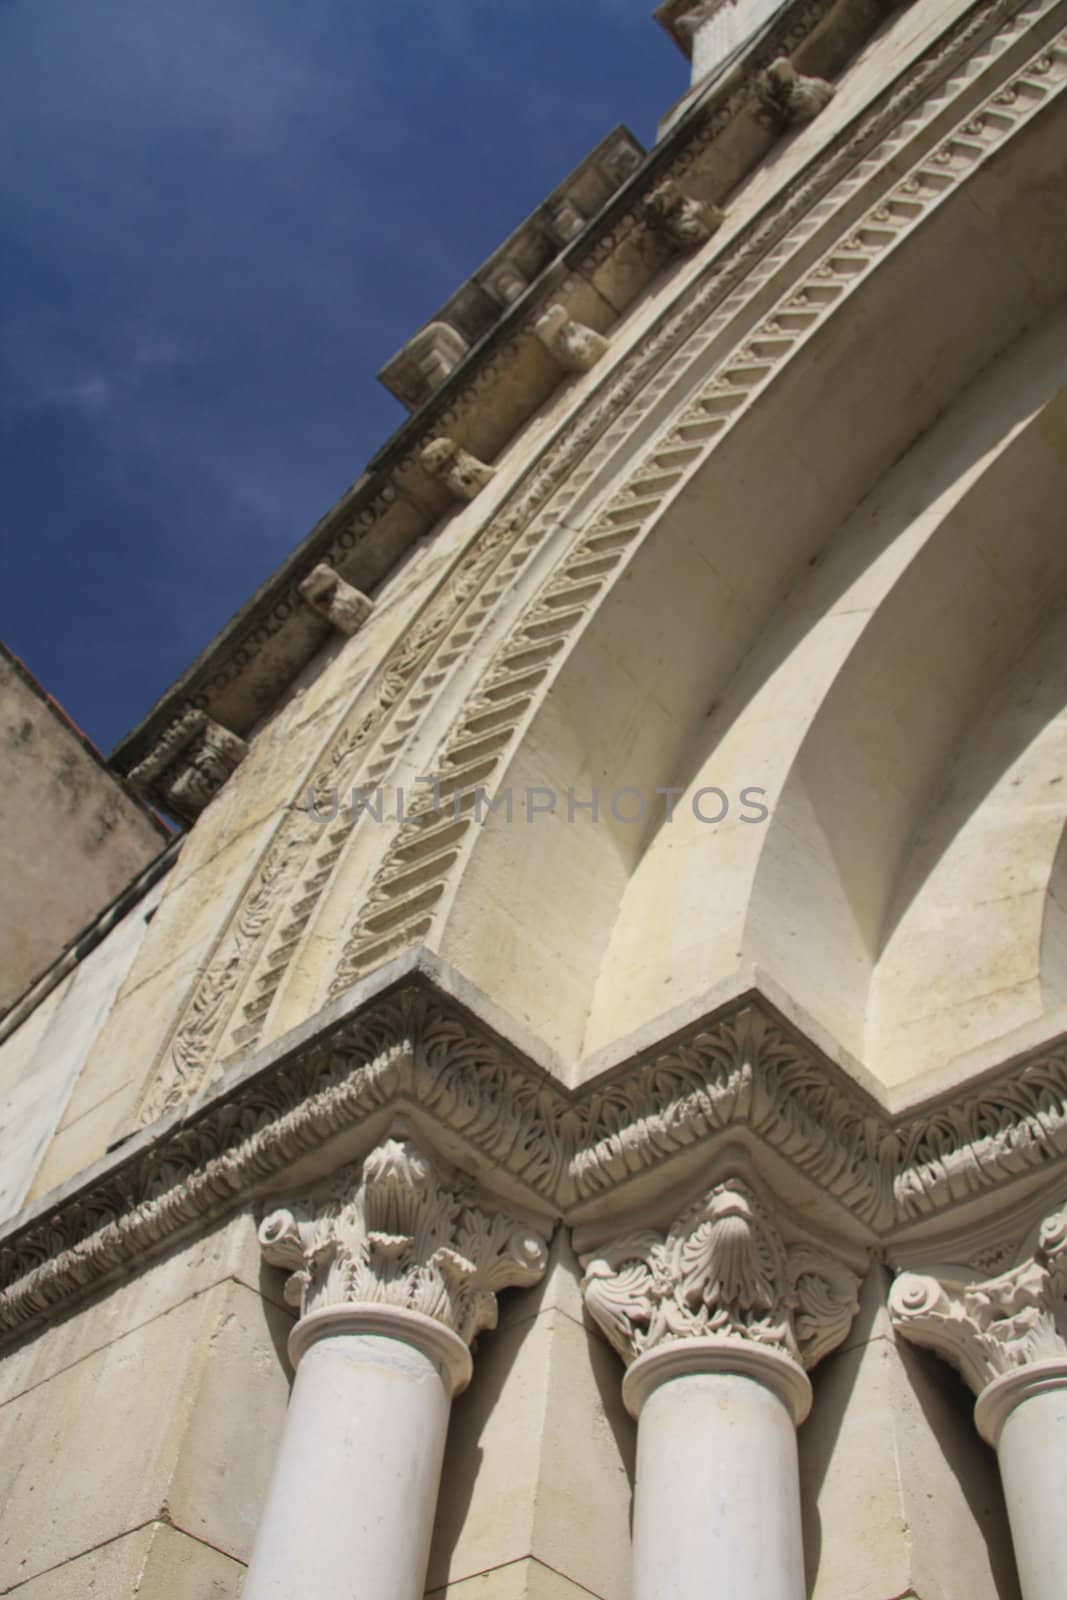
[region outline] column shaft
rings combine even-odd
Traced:
[[[1067,1588],[1067,1368],[1060,1362],[1036,1363],[991,1384],[979,1399],[975,1417],[983,1434],[996,1447],[1023,1600],[1061,1600]]]
[[[242,1600],[383,1600],[422,1600],[450,1403],[451,1383],[430,1354],[396,1338],[345,1332],[317,1339],[304,1353],[297,1369],[286,1425]]]
[[[793,1420],[784,1402],[756,1379],[727,1371],[675,1377],[657,1386],[644,1401],[639,1422],[634,1528],[634,1600],[693,1600],[697,1596],[744,1596],[746,1600],[805,1600],[796,1436]]]

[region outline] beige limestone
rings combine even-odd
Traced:
[[[1018,1588],[995,1459],[974,1433],[970,1392],[936,1358],[895,1339],[885,1308],[886,1275],[876,1268],[865,1285],[863,1307],[850,1341],[814,1374],[815,1398],[811,1414],[798,1435],[810,1600],[887,1600],[903,1593],[960,1600],[1016,1600]]]
[[[0,1586],[27,1580],[163,1516],[183,1532],[237,1560],[246,1560],[266,1488],[273,1440],[280,1431],[289,1387],[279,1351],[290,1319],[242,1284],[222,1282],[146,1322],[0,1406],[0,1503]],[[72,1491],[61,1504],[51,1500],[47,1487],[64,1471],[72,1471]]]
[[[592,1593],[624,1600],[629,1593],[629,1513],[634,1442],[634,1426],[622,1407],[617,1359],[602,1341],[575,1318],[577,1292],[573,1263],[560,1245],[545,1288],[513,1295],[503,1309],[501,1328],[480,1340],[471,1388],[454,1403],[428,1578],[428,1592],[451,1588],[490,1569],[507,1568],[527,1560]],[[541,1594],[536,1586],[515,1593]]]
[[[607,1595],[579,1586],[535,1559],[512,1562],[442,1588],[427,1591],[427,1600],[445,1600],[449,1596],[459,1600],[579,1600],[592,1593],[599,1600],[607,1600]]]
[[[73,1316],[5,1351],[0,1370],[0,1405],[40,1385],[142,1329],[184,1304],[227,1282],[239,1283],[284,1312],[280,1286],[272,1273],[263,1273],[254,1218],[240,1213],[105,1290]]]
[[[944,1229],[986,1253],[989,1229],[1063,1180],[1061,1043],[1067,1012],[1062,778],[1065,410],[1064,233],[1050,225],[1062,189],[1063,55],[1027,68],[1064,18],[1039,3],[915,79],[918,60],[978,11],[914,0],[837,72],[834,98],[786,139],[747,111],[673,172],[694,203],[726,211],[715,234],[683,256],[647,238],[642,186],[576,236],[502,334],[481,379],[387,462],[408,558],[368,583],[356,558],[335,568],[376,602],[357,635],[344,640],[303,604],[284,690],[226,689],[250,749],[194,825],[132,949],[112,934],[99,965],[54,991],[0,1053],[0,1132],[24,1154],[9,1208],[72,1180],[175,1090],[207,1109],[136,1176],[146,1190],[95,1189],[80,1235],[67,1197],[50,1200],[13,1272],[44,1290],[45,1325],[4,1352],[0,1414],[0,1584],[39,1600],[101,1588],[236,1593],[287,1408],[286,1314],[250,1245],[259,1184],[283,1191],[285,1160],[322,1173],[340,1149],[358,1153],[398,1109],[384,1097],[359,1123],[350,1105],[386,1079],[404,1027],[373,1018],[340,1070],[324,1049],[298,1106],[271,1116],[288,1067],[253,1051],[302,1028],[300,1069],[352,984],[420,942],[442,959],[424,983],[484,997],[482,1035],[449,1018],[417,1037],[408,1111],[480,1175],[512,1186],[526,1149],[557,1165],[535,1197],[549,1210],[602,1225],[626,1206],[657,1227],[672,1183],[697,1181],[718,1148],[713,1122],[758,1046],[704,1013],[754,987],[810,1042],[774,1030],[737,1121],[756,1167],[785,1176],[779,1213],[832,1219],[858,1246],[879,1245],[907,1223],[929,1255]],[[436,1596],[627,1599],[634,1425],[622,1408],[618,1359],[586,1323],[563,1241],[543,1289],[506,1295],[453,1414],[428,1583]],[[799,1432],[811,1600],[1016,1600],[996,1471],[952,1378],[890,1337],[873,1278],[865,1325],[815,1375],[815,1410]],[[395,820],[313,837],[303,809],[310,780],[413,785],[426,772],[457,786],[553,787],[565,816],[492,820],[414,843]],[[232,1202],[233,1220],[104,1286],[96,1225],[151,1248],[155,1185],[192,1233]],[[566,790],[679,788],[676,822],[565,819]],[[443,432],[495,471],[470,503],[455,501],[416,464],[417,446]],[[538,316],[555,304],[608,342],[589,371],[565,374],[533,333]],[[934,1085],[967,1092],[908,1131],[916,1168],[885,1152],[887,1104],[910,1106]],[[728,791],[734,815],[714,828],[691,815],[691,795],[712,784]],[[820,1051],[883,1096],[847,1104]],[[765,787],[770,819],[752,826],[735,815],[742,786]],[[594,1110],[552,1095],[610,1068]],[[581,1153],[602,1189],[577,1197],[577,1142],[593,1128],[602,1147]],[[1045,1043],[1050,1064],[1014,1081],[1012,1052]],[[241,1149],[212,1093],[228,1067]],[[888,114],[830,169],[880,96]],[[656,183],[672,173],[678,123],[656,152]],[[971,1082],[980,1066],[1001,1074],[987,1104]],[[348,961],[355,933],[375,917],[374,936]],[[254,683],[277,680],[284,641]]]
[[[119,1596],[133,1600],[238,1600],[244,1576],[243,1565],[180,1532],[165,1522],[156,1521],[5,1591],[21,1600],[115,1600]]]

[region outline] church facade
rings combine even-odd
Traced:
[[[1067,1583],[1067,378],[1067,4],[1062,0],[792,0],[665,0],[656,17],[692,61],[693,82],[647,153],[624,128],[613,131],[382,371],[412,415],[357,482],[110,759],[116,775],[185,830],[0,1025],[0,1118],[8,1151],[0,1226],[0,1593],[28,1599],[261,1600],[685,1600],[704,1591],[774,1600],[1052,1600]]]

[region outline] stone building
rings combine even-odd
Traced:
[[[412,415],[362,477],[111,758],[117,773],[188,832],[84,958],[124,972],[88,1043],[42,999],[0,1050],[3,1093],[50,1075],[48,1103],[27,1093],[0,1239],[0,1593],[36,1600],[93,1595],[247,1599],[678,1600],[705,1593],[773,1600],[1053,1600],[1067,1578],[1067,781],[1067,373],[1065,1],[667,0],[657,17],[692,60],[693,83],[646,154],[623,129],[609,136],[384,370]]]

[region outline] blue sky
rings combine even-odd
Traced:
[[[0,184],[4,197],[0,242],[0,634],[105,751],[137,720],[353,479],[403,418],[401,406],[376,383],[374,372],[611,127],[623,121],[648,145],[657,119],[686,88],[687,63],[651,18],[649,0],[0,0]]]

